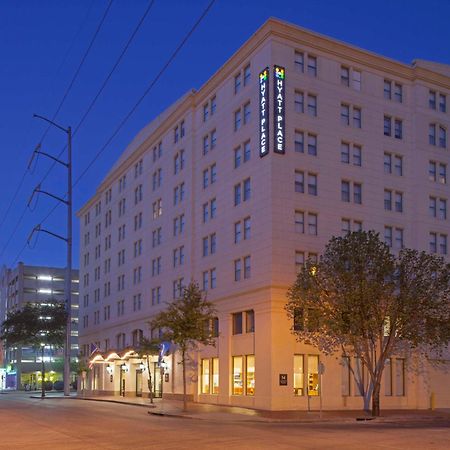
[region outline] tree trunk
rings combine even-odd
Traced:
[[[375,381],[372,397],[372,417],[376,417],[380,416],[380,383],[378,380],[376,383]]]
[[[182,361],[183,381],[183,411],[187,411],[187,407],[186,388],[186,366],[185,355],[185,351],[183,348],[182,353]]]
[[[42,377],[41,386],[41,398],[44,398],[45,396],[45,368],[44,355],[44,351],[45,347],[43,346],[42,345],[41,352],[41,366],[42,368],[41,373]]]
[[[152,377],[150,365],[150,360],[148,356],[147,357],[147,361],[148,379],[149,397],[151,405],[153,402],[153,394]]]

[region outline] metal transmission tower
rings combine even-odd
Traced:
[[[57,196],[49,192],[42,190],[40,184],[35,188],[28,203],[30,204],[35,194],[41,193],[49,196],[63,203],[67,206],[67,236],[65,237],[42,228],[40,223],[34,227],[28,239],[28,243],[35,232],[44,232],[59,239],[64,240],[67,245],[67,257],[65,283],[65,296],[67,316],[65,345],[64,348],[64,396],[70,396],[70,367],[71,345],[71,321],[72,295],[71,291],[72,287],[72,132],[71,127],[65,128],[52,121],[40,115],[34,114],[34,116],[47,122],[65,132],[68,140],[67,145],[68,154],[67,157],[67,163],[47,153],[40,150],[41,146],[40,143],[34,151],[29,164],[31,166],[34,157],[39,154],[49,158],[67,168],[68,175],[67,180],[67,198]]]

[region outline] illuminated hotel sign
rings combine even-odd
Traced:
[[[268,111],[269,104],[269,69],[267,66],[259,75],[259,86],[260,92],[259,98],[260,108],[260,156],[262,157],[269,153],[269,109]]]
[[[274,152],[284,154],[285,152],[285,68],[275,65],[274,68]]]

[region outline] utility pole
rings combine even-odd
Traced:
[[[73,207],[72,200],[72,132],[71,127],[65,128],[52,121],[40,115],[34,114],[34,116],[47,122],[65,132],[68,140],[67,145],[67,163],[47,153],[40,150],[40,143],[35,149],[29,164],[30,168],[35,155],[39,154],[45,156],[62,165],[67,168],[67,200],[48,192],[41,190],[40,184],[35,188],[28,204],[30,204],[35,193],[43,193],[63,203],[67,206],[67,234],[65,238],[62,236],[41,228],[40,224],[35,227],[29,237],[29,242],[34,232],[44,232],[65,241],[67,246],[67,255],[65,281],[65,303],[67,315],[65,343],[64,348],[64,373],[63,377],[64,383],[64,396],[70,396],[70,368],[71,346],[71,330],[72,308],[72,217],[72,211]]]

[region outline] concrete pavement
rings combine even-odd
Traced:
[[[81,400],[120,403],[148,408],[148,414],[160,416],[226,422],[283,422],[287,423],[338,422],[372,421],[377,422],[389,422],[448,421],[450,427],[450,410],[382,410],[381,417],[373,418],[360,410],[340,411],[296,411],[267,411],[224,405],[205,404],[188,402],[188,410],[183,412],[183,402],[178,400],[154,399],[154,403],[150,405],[150,400],[145,397],[132,397],[100,396],[92,397],[73,394],[75,398]],[[49,393],[46,397],[63,397],[58,393],[53,394]]]

